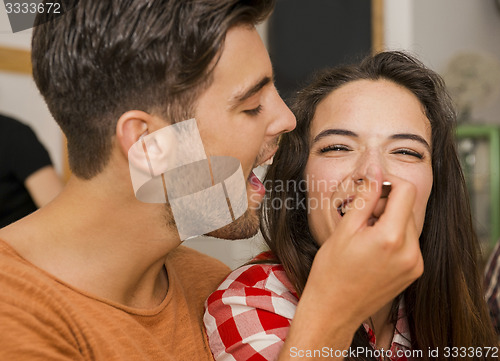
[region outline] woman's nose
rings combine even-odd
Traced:
[[[375,150],[371,150],[363,153],[356,162],[355,167],[352,173],[352,178],[355,183],[360,184],[367,180],[367,175],[369,167],[380,168],[383,174],[387,173],[386,172],[386,168],[383,160],[379,152]]]

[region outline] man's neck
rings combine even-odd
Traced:
[[[92,184],[99,181],[84,181],[72,179],[59,197],[46,207],[26,218],[0,231],[0,237],[14,248],[27,260],[71,286],[96,296],[131,307],[142,308],[152,308],[162,302],[168,289],[168,280],[165,268],[165,259],[168,253],[176,248],[180,243],[176,230],[166,225],[163,205],[155,205],[141,204],[131,196],[121,197],[122,190],[108,189]]]

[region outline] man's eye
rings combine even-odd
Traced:
[[[350,148],[346,147],[348,146],[340,145],[330,145],[326,147],[320,149],[320,153],[334,152],[345,151],[350,151]]]
[[[251,116],[255,116],[259,114],[262,110],[262,105],[260,105],[253,109],[245,110],[243,112],[248,115]]]
[[[418,158],[419,159],[423,159],[424,155],[420,153],[409,149],[399,149],[395,151],[394,150],[393,154],[397,154],[406,155]]]

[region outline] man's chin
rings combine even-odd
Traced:
[[[223,227],[211,232],[210,232],[205,235],[212,237],[223,239],[232,240],[245,239],[250,238],[254,236],[258,233],[259,229],[259,217],[257,212],[248,209],[242,216],[235,221]]]

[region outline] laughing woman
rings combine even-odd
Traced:
[[[281,350],[292,318],[307,280],[315,254],[349,210],[360,205],[356,201],[360,188],[370,186],[371,173],[376,168],[387,182],[400,179],[413,183],[417,192],[412,211],[417,230],[420,234],[420,246],[424,262],[424,274],[400,295],[363,322],[353,337],[351,349],[367,350],[353,359],[379,360],[383,358],[394,360],[498,359],[498,349],[490,349],[497,343],[485,306],[478,267],[479,247],[472,226],[466,189],[454,143],[455,114],[441,78],[409,55],[397,52],[385,52],[366,59],[359,65],[334,68],[319,74],[314,81],[297,95],[292,107],[297,119],[297,130],[284,136],[265,180],[270,189],[262,214],[262,231],[270,252],[260,256],[258,260],[233,272],[208,300],[205,321],[211,347],[216,360],[276,360],[281,352],[292,355],[293,349]],[[381,198],[367,226],[376,222],[383,214],[385,200]],[[325,199],[332,202],[334,211],[325,211]],[[297,187],[282,187],[294,183]],[[366,274],[377,270],[365,269]]]

